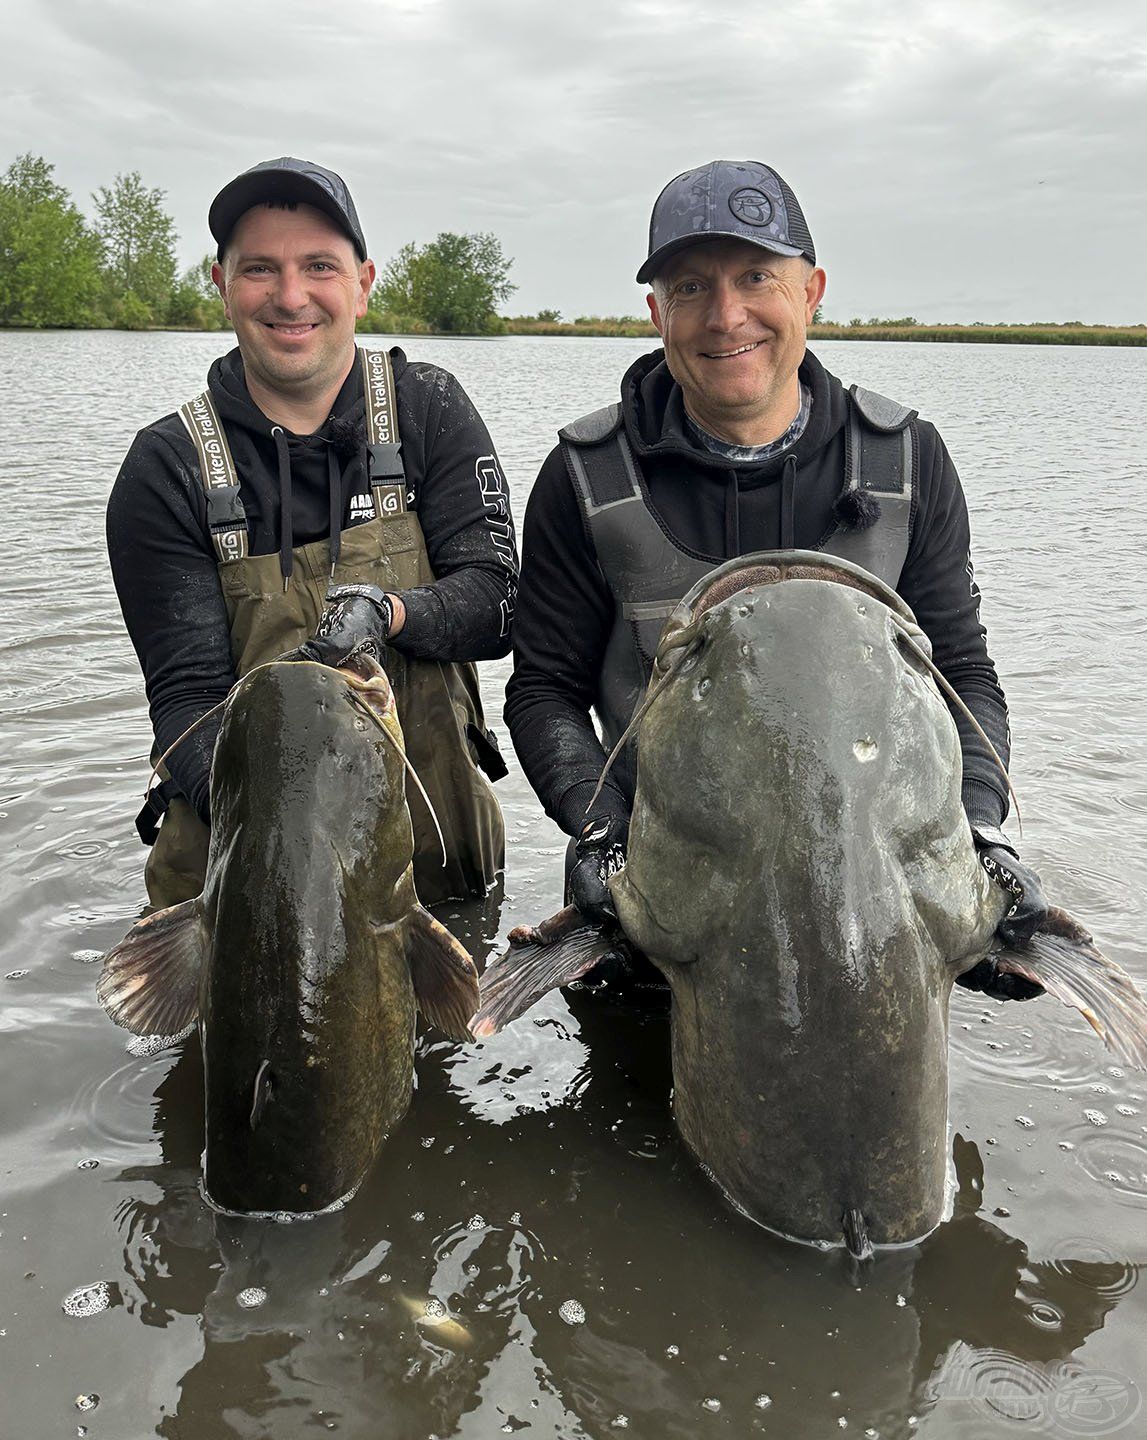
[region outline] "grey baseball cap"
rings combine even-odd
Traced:
[[[225,247],[239,219],[253,206],[270,201],[290,201],[309,204],[327,214],[351,240],[361,262],[367,259],[366,243],[349,189],[338,174],[314,163],[292,157],[283,157],[259,163],[235,178],[218,193],[211,205],[208,218],[209,228],[218,245],[218,258],[222,260]]]
[[[671,255],[700,241],[724,237],[742,240],[783,256],[804,256],[815,264],[815,249],[805,218],[794,192],[774,169],[760,162],[718,160],[678,175],[665,186],[654,204],[650,224],[648,257],[635,276],[639,284],[649,281]]]

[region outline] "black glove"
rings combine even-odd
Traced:
[[[586,819],[575,845],[575,862],[570,873],[567,886],[569,900],[586,918],[598,921],[616,920],[616,914],[607,884],[609,878],[620,871],[625,863],[625,850],[629,825],[628,819],[613,815],[597,815]]]
[[[997,927],[996,934],[1005,946],[1022,950],[1046,916],[1049,910],[1036,873],[1021,862],[1006,835],[1001,830],[973,826],[973,837],[979,859],[989,877],[1012,897],[1013,903]],[[999,972],[996,959],[989,957],[958,978],[956,983],[971,990],[979,990],[995,998],[1025,1000],[1044,993],[1043,987],[1021,976],[1008,972]]]
[[[378,586],[367,584],[331,586],[326,596],[328,606],[313,637],[302,645],[296,653],[298,657],[333,666],[339,665],[358,652],[366,650],[381,662],[393,619],[393,606],[388,596]]]

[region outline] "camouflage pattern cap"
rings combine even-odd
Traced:
[[[639,284],[649,281],[672,254],[702,240],[726,237],[745,241],[782,256],[804,256],[815,265],[815,250],[808,226],[795,194],[775,170],[759,161],[716,161],[678,175],[665,186],[654,204],[650,224],[648,257],[635,276]]]
[[[218,245],[218,258],[222,260],[225,247],[238,220],[253,206],[270,201],[289,201],[312,205],[327,214],[351,240],[361,262],[367,259],[366,243],[349,189],[338,174],[314,163],[292,157],[283,157],[259,163],[238,176],[222,189],[211,204],[208,220],[210,230]]]

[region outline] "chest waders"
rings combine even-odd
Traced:
[[[388,353],[361,351],[366,389],[370,472],[375,518],[342,531],[333,579],[327,539],[294,548],[292,581],[285,591],[278,553],[251,557],[238,480],[225,437],[208,392],[182,408],[180,415],[195,440],[208,501],[208,518],[229,620],[233,659],[238,676],[304,642],[316,632],[329,584],[370,583],[392,592],[434,583],[418,516],[409,507],[395,423],[394,383]],[[504,828],[500,808],[479,761],[495,776],[506,773],[485,725],[475,664],[417,659],[388,647],[384,662],[395,696],[408,756],[433,803],[445,840],[447,863],[443,868],[438,837],[423,800],[409,779],[407,793],[414,833],[414,875],[422,903],[484,893],[504,864]],[[183,796],[172,796],[144,869],[149,899],[154,907],[171,905],[200,894],[206,869],[209,831]]]
[[[620,406],[614,404],[586,416],[559,432],[564,457],[596,554],[614,601],[614,623],[607,642],[595,705],[606,751],[611,751],[644,695],[663,624],[687,590],[722,561],[704,557],[673,540],[651,508],[647,487],[636,465],[621,420]],[[849,490],[866,492],[879,501],[880,515],[865,531],[838,526],[816,549],[860,565],[895,589],[907,555],[916,484],[913,420],[916,412],[878,394],[853,386],[849,393],[844,486]],[[611,772],[631,800],[636,782],[636,755],[629,744]]]

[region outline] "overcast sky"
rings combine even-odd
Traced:
[[[221,185],[254,162],[289,152],[339,170],[354,194],[373,256],[380,265],[407,240],[427,241],[441,230],[494,232],[514,261],[511,312],[637,313],[645,303],[632,277],[645,253],[649,209],[660,187],[676,173],[714,158],[761,159],[777,167],[799,196],[829,278],[825,309],[830,318],[915,315],[923,320],[1147,322],[1147,9],[1140,0],[943,0],[911,5],[880,0],[810,0],[787,6],[740,0],[368,0],[333,7],[293,0],[186,3],[182,0],[1,0],[6,78],[0,105],[0,170],[24,150],[44,156],[87,214],[92,189],[131,169],[166,192],[187,264],[209,249],[206,208]]]

